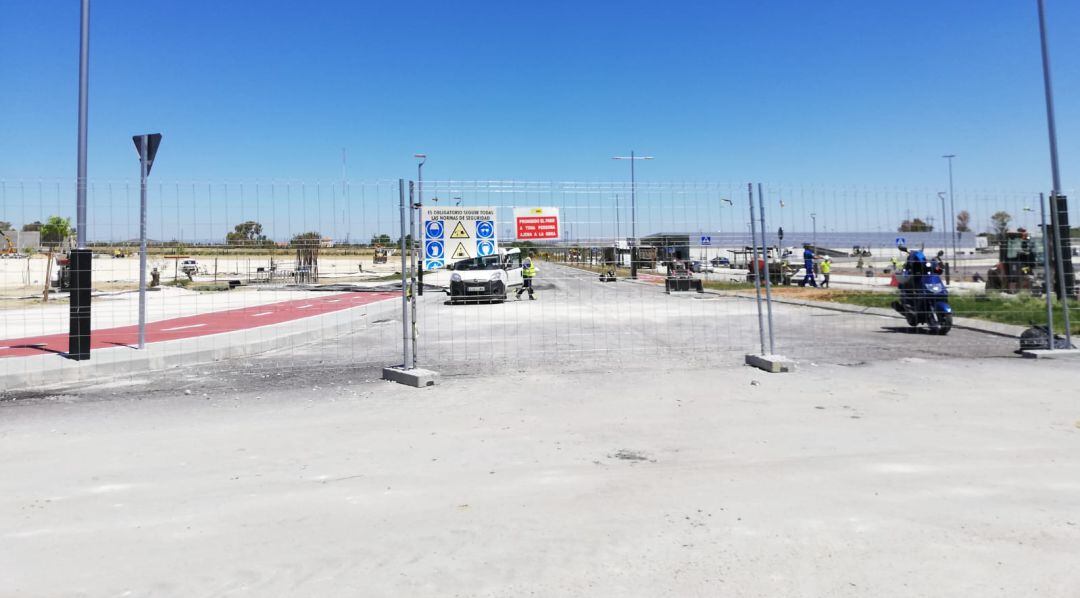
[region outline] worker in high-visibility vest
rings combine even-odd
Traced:
[[[829,257],[825,257],[820,266],[821,272],[823,276],[823,280],[821,284],[821,288],[828,288],[830,284],[831,261]]]
[[[531,258],[525,258],[522,269],[523,285],[516,293],[516,297],[519,301],[522,295],[527,289],[530,300],[535,300],[533,285],[533,280],[536,276],[537,270],[532,261]]]

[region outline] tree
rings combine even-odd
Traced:
[[[1002,211],[998,211],[991,216],[992,230],[999,242],[1005,238],[1005,234],[1008,230],[1012,217],[1008,212]]]
[[[298,247],[318,247],[321,242],[322,237],[320,233],[315,231],[298,234],[291,239],[291,245]]]
[[[899,232],[933,232],[933,226],[919,218],[916,218],[911,220],[904,220],[898,229]]]
[[[249,246],[265,244],[267,240],[266,236],[262,234],[263,227],[260,223],[250,220],[234,226],[234,231],[227,233],[226,240],[227,244],[232,245],[245,245]]]
[[[371,241],[370,245],[376,245],[376,244],[385,246],[390,244],[392,241],[391,237],[387,234],[380,234],[378,235],[373,235]]]
[[[68,219],[57,216],[53,216],[48,218],[46,223],[41,225],[39,229],[41,238],[41,243],[48,246],[49,250],[47,261],[46,273],[43,294],[43,301],[47,302],[49,297],[51,273],[53,259],[53,255],[55,248],[66,240],[72,234],[72,228]]]
[[[963,210],[956,215],[956,231],[962,233],[971,231],[970,226],[970,212]]]
[[[22,228],[22,232],[35,232],[39,231],[43,225],[40,221],[35,221],[31,223],[24,224]]]
[[[14,230],[13,227],[10,222],[0,220],[0,231],[7,230]]]

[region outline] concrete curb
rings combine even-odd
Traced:
[[[253,355],[281,348],[340,336],[351,332],[372,313],[394,313],[400,298],[391,298],[353,308],[250,329],[149,344],[145,350],[120,347],[95,351],[89,361],[70,361],[58,355],[0,358],[0,391],[55,388],[82,382],[94,382],[124,375],[145,373],[178,367]]]

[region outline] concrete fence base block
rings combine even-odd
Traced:
[[[795,367],[795,363],[782,356],[776,355],[766,355],[746,354],[744,363],[770,373],[784,373],[794,371]]]
[[[1026,350],[1021,352],[1021,355],[1026,358],[1037,359],[1073,358],[1080,357],[1080,349],[1058,349],[1056,350]]]
[[[437,372],[419,368],[405,369],[400,366],[383,368],[383,379],[410,386],[421,388],[435,385],[438,377]]]

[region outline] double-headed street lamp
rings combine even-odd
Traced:
[[[636,195],[635,162],[638,160],[650,160],[655,159],[651,156],[636,156],[633,150],[629,156],[618,156],[611,158],[615,160],[629,160],[631,169],[631,265],[631,279],[637,279],[638,253],[638,240],[636,236]]]

